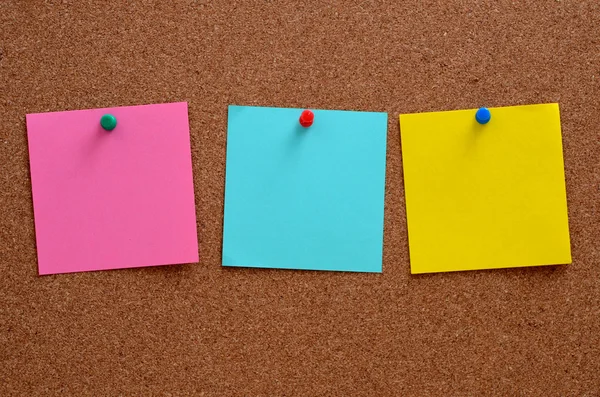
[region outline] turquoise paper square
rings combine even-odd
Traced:
[[[298,122],[302,109],[237,106],[230,105],[228,115],[228,126],[222,266],[368,272],[382,272],[382,262],[387,124],[387,113],[328,110],[314,110],[314,124],[306,129]]]

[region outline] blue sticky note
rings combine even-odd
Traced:
[[[314,124],[306,129],[298,123],[303,109],[236,106],[231,105],[228,112],[228,128],[222,266],[368,272],[382,272],[382,260],[387,122],[387,113],[326,110],[314,110]]]

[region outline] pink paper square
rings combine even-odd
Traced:
[[[26,115],[38,257],[39,275],[198,262],[198,248],[187,102],[33,114]],[[117,127],[109,132],[100,127],[100,118],[108,112],[117,118]]]

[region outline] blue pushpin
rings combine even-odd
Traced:
[[[485,107],[480,107],[477,111],[475,116],[476,120],[479,124],[486,124],[490,121],[491,117],[491,114],[489,109]]]

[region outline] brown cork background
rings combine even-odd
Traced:
[[[600,396],[600,3],[596,0],[469,1],[465,0],[389,1],[135,1],[68,1],[0,0],[0,396],[150,396]],[[25,113],[166,102],[188,101],[201,262],[196,264],[38,277],[25,122]],[[573,258],[572,265],[410,276],[398,113],[549,102],[560,102]],[[389,113],[383,274],[366,274],[221,268],[227,104],[385,111]]]

